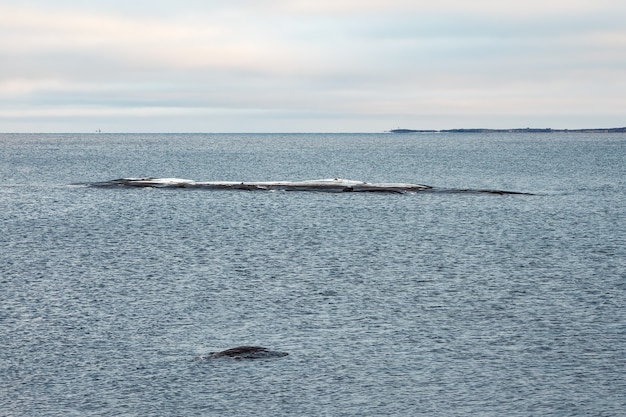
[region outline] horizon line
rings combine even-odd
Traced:
[[[438,129],[418,129],[400,128],[378,131],[277,131],[273,132],[251,131],[164,131],[103,131],[100,129],[93,131],[49,131],[13,132],[0,132],[0,134],[13,134],[17,135],[22,134],[91,134],[95,135],[114,134],[369,134],[392,133],[487,133],[491,132],[498,133],[626,133],[626,126],[624,127],[598,128],[533,128],[529,127],[523,128],[460,128]]]

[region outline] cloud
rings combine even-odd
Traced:
[[[241,37],[236,27],[222,24],[210,23],[189,25],[185,22],[131,19],[117,16],[107,16],[76,12],[61,12],[31,9],[11,9],[6,7],[0,10],[0,24],[4,35],[0,40],[1,51],[17,54],[38,54],[72,52],[79,54],[104,53],[114,52],[132,62],[147,60],[148,64],[156,64],[165,65],[169,62],[178,66],[196,66],[200,65],[223,66],[251,65],[259,55],[267,53],[267,48],[262,39]]]
[[[475,13],[485,15],[515,15],[536,16],[544,14],[567,14],[603,10],[611,10],[622,5],[619,0],[531,0],[522,1],[514,0],[475,0],[471,1],[461,0],[325,0],[285,0],[274,2],[281,8],[292,12],[318,14],[383,12],[420,13]]]
[[[625,6],[613,1],[591,1],[465,2],[449,0],[431,1],[309,1],[158,2],[108,3],[99,10],[89,3],[58,0],[65,8],[42,2],[40,7],[0,6],[0,117],[16,119],[66,117],[117,117],[139,115],[170,120],[209,117],[230,112],[232,120],[259,121],[262,114],[273,120],[319,120],[326,118],[352,120],[403,117],[470,115],[536,114],[623,113],[626,107],[620,97],[626,97],[624,49],[626,38],[621,16]],[[140,7],[152,4],[147,13],[140,13]]]

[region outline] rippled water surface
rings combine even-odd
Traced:
[[[499,134],[103,135],[0,135],[0,411],[6,416],[194,416],[230,416],[331,415],[335,416],[480,415],[489,416],[624,415],[626,396],[626,134],[520,134]],[[445,188],[510,190],[536,194],[512,195],[436,193],[344,193],[136,188],[92,188],[82,184],[121,177],[182,177],[199,181],[294,181],[336,177],[373,182],[407,182]],[[240,345],[259,345],[290,353],[287,357],[252,360],[193,360],[200,355]]]

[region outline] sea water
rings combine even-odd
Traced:
[[[0,415],[7,416],[432,416],[626,415],[626,134],[433,133],[425,134],[0,134]],[[462,193],[345,193],[96,187],[87,184],[125,177],[162,177],[209,181],[292,181],[335,178],[373,182],[407,182],[452,189],[496,189],[529,193],[534,195],[505,195]],[[258,345],[290,353],[282,358],[251,360],[196,360],[200,355],[241,345]]]

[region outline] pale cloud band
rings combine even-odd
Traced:
[[[207,2],[135,2],[132,10],[110,1],[105,9],[94,9],[73,1],[59,2],[59,7],[0,5],[0,58],[4,64],[0,69],[0,124],[2,130],[72,129],[67,124],[73,114],[80,128],[97,123],[114,124],[116,130],[147,130],[131,121],[138,116],[159,118],[172,125],[167,130],[247,131],[266,130],[304,131],[308,130],[377,131],[400,123],[422,128],[452,128],[472,121],[497,128],[509,123],[530,124],[554,120],[552,127],[580,127],[609,123],[622,125],[626,111],[626,63],[622,58],[626,42],[626,31],[622,23],[626,7],[615,1],[542,1],[510,2],[472,1],[315,1],[230,2],[219,7]]]
[[[598,1],[586,0],[527,0],[523,1],[513,0],[502,0],[498,1],[490,0],[424,0],[420,1],[410,0],[299,0],[275,1],[282,9],[307,13],[349,13],[372,12],[426,13],[433,12],[475,13],[495,15],[520,15],[535,16],[543,14],[582,12],[604,10],[613,10],[621,2],[614,0],[602,0]]]

